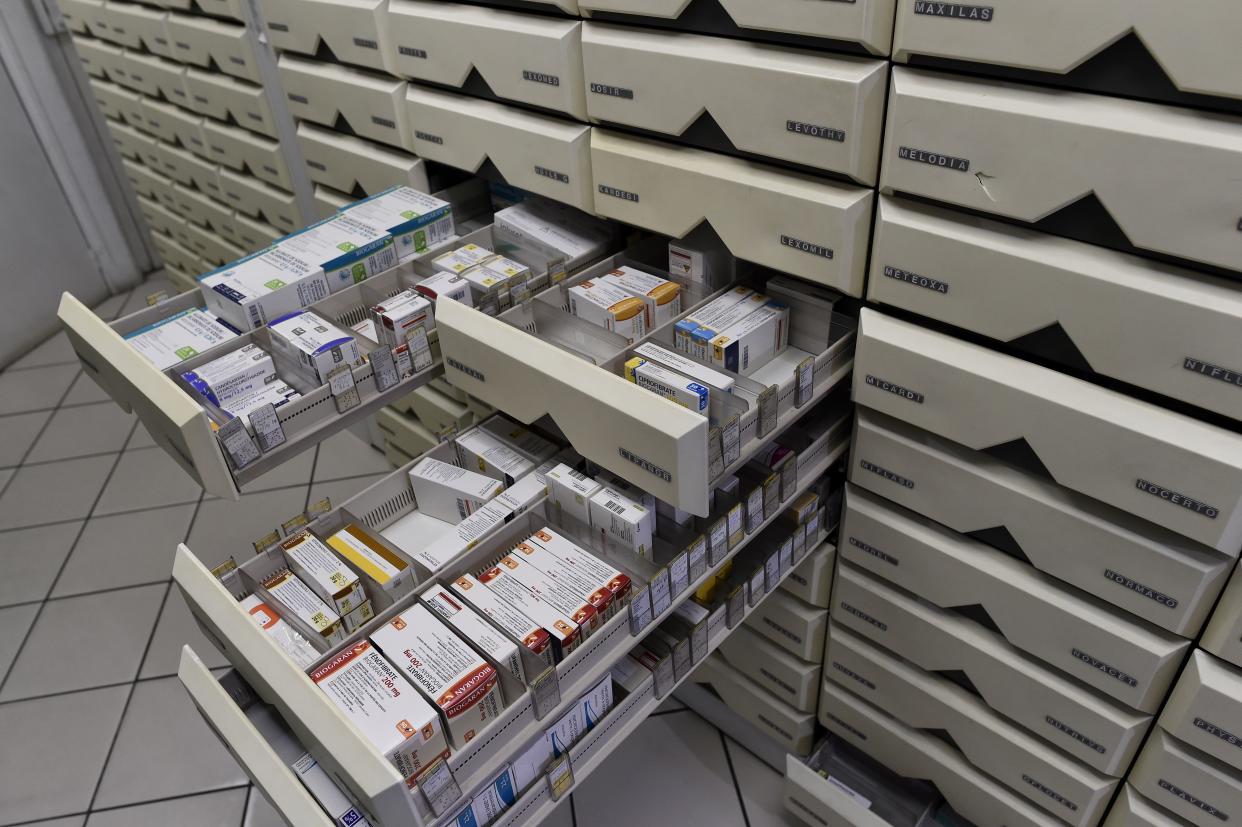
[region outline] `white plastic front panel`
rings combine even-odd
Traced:
[[[385,61],[388,50],[389,25],[387,12],[388,0],[260,0],[259,5],[270,40],[275,48],[315,56],[321,43],[327,46],[338,61],[380,71],[388,70]]]
[[[1139,793],[1197,827],[1213,827],[1233,821],[1242,810],[1242,776],[1230,767],[1184,744],[1156,727],[1131,771],[1129,781]]]
[[[1239,734],[1242,717],[1242,670],[1198,649],[1193,652],[1166,703],[1159,720],[1160,726],[1173,736],[1229,765],[1242,774],[1242,739]]]
[[[1236,666],[1242,667],[1242,569],[1235,569],[1204,631],[1200,644],[1204,649]]]
[[[343,118],[354,133],[361,137],[410,150],[412,146],[404,105],[406,81],[340,65],[304,59],[285,53],[280,58],[278,65],[281,86],[285,93],[290,112],[293,116],[332,128],[337,126],[338,119]]]
[[[331,187],[345,193],[351,193],[359,186],[365,194],[372,195],[394,185],[406,185],[423,192],[430,191],[424,161],[408,153],[382,146],[307,123],[299,123],[297,130],[297,139],[306,167],[307,175],[313,182]]]

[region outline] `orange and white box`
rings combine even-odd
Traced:
[[[261,600],[257,595],[249,595],[240,602],[241,607],[262,630],[266,632],[284,653],[302,669],[307,669],[320,657],[320,653],[299,633],[289,624],[284,622],[274,608]]]
[[[682,307],[681,298],[681,288],[679,284],[628,266],[622,266],[604,275],[600,280],[618,286],[627,293],[644,301],[646,308],[646,326],[648,330],[653,330],[673,321],[680,315]]]
[[[603,622],[599,610],[590,600],[591,594],[590,589],[580,589],[567,579],[558,579],[546,573],[529,561],[525,555],[511,553],[499,561],[498,565],[504,568],[508,576],[515,578],[532,593],[572,619],[582,628],[584,637],[596,631]]]
[[[340,615],[347,615],[362,605],[367,598],[359,578],[329,547],[308,531],[304,531],[285,540],[280,544],[290,569],[314,592]]]
[[[485,726],[497,717],[504,706],[498,675],[494,667],[466,643],[425,605],[416,604],[373,632],[370,640],[394,664],[405,671],[415,685],[437,708],[454,746],[460,747],[471,740]]]
[[[612,610],[616,611],[627,602],[631,591],[632,582],[630,577],[550,528],[545,526],[533,534],[527,542],[539,546],[577,570],[581,571],[597,585],[607,589],[612,596]]]
[[[618,286],[601,281],[586,280],[567,289],[571,313],[579,318],[623,336],[632,344],[646,335],[646,303],[641,299],[633,296]]]
[[[434,584],[420,594],[420,599],[457,632],[499,666],[513,675],[516,679],[525,684],[526,678],[518,645],[496,627],[487,621],[461,598],[440,584]]]
[[[476,579],[496,596],[532,620],[551,636],[554,650],[554,658],[557,662],[575,650],[586,634],[578,622],[543,599],[535,595],[504,566],[497,565],[480,573]]]
[[[261,585],[285,612],[298,618],[321,637],[322,642],[328,646],[344,642],[345,632],[341,617],[295,574],[287,569],[282,569],[267,577]]]
[[[458,578],[453,585],[453,592],[473,609],[486,616],[499,628],[549,665],[554,664],[554,650],[551,634],[537,623],[513,606],[499,597],[472,575],[467,574]]]
[[[391,761],[412,787],[419,774],[436,760],[449,754],[448,743],[437,711],[369,641],[361,641],[336,655],[310,674],[311,679],[382,754]]]

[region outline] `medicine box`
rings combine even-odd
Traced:
[[[770,301],[742,320],[717,330],[711,339],[709,353],[713,364],[742,375],[749,375],[768,363],[772,358],[787,348],[789,332],[789,307],[781,303]],[[700,331],[694,333],[696,348]]]
[[[605,486],[590,499],[591,526],[607,549],[649,558],[653,553],[653,538],[655,523],[655,510],[647,508],[610,486]]]
[[[528,266],[505,256],[497,255],[485,260],[480,266],[486,271],[501,281],[505,289],[516,290],[530,279],[532,275],[531,270]]]
[[[389,663],[369,641],[364,640],[339,653],[311,673],[311,679],[330,698],[340,711],[398,770],[411,786],[421,772],[439,758],[449,756],[449,746],[437,711],[415,689],[399,670]]]
[[[355,568],[360,571],[382,590],[395,597],[407,592],[413,585],[413,574],[407,561],[385,546],[363,527],[350,522],[327,539],[328,545],[338,554]]]
[[[386,229],[394,241],[398,262],[405,262],[450,239],[456,234],[451,204],[407,186],[395,186],[373,196],[356,202],[344,209],[343,213],[360,220],[367,225]]]
[[[199,277],[199,284],[207,309],[238,330],[247,331],[264,327],[270,320],[289,315],[329,296],[328,282],[321,266],[308,263],[281,249],[268,248]]]
[[[498,560],[498,567],[502,569],[505,577],[515,580],[534,596],[573,621],[581,629],[583,638],[597,630],[602,622],[597,607],[589,601],[593,590],[577,588],[577,583],[567,577],[559,579],[550,576],[530,562],[526,555],[512,553]]]
[[[127,343],[160,370],[164,370],[238,336],[237,331],[211,313],[199,308],[189,308],[124,336]]]
[[[322,220],[284,238],[277,242],[277,248],[302,261],[321,267],[325,275],[330,292],[335,293],[345,288],[396,266],[398,262],[392,236],[385,230],[364,222],[343,212]]]
[[[732,377],[693,360],[682,354],[663,347],[652,342],[645,342],[634,348],[634,353],[638,356],[684,375],[708,388],[731,394],[735,383]]]
[[[281,546],[291,571],[339,614],[346,615],[358,608],[367,598],[359,578],[335,555],[329,547],[308,531],[304,531],[281,542]]]
[[[602,487],[600,483],[583,473],[575,470],[566,464],[558,464],[549,470],[546,474],[549,499],[560,507],[562,514],[568,514],[584,525],[590,526],[590,510],[589,501]]]
[[[583,637],[583,631],[574,620],[548,602],[534,595],[517,577],[510,575],[507,568],[497,565],[478,574],[478,581],[494,595],[531,619],[551,636],[555,650],[555,658],[558,662],[577,648]]]
[[[254,392],[239,397],[229,402],[227,407],[222,409],[229,418],[238,417],[249,427],[249,416],[251,412],[264,405],[271,404],[275,409],[300,397],[298,392],[290,386],[282,382],[273,382]]]
[[[262,630],[267,633],[280,649],[301,669],[307,669],[320,657],[320,653],[299,633],[289,624],[284,622],[274,608],[263,602],[261,598],[252,594],[244,598],[239,605]]]
[[[629,294],[642,300],[646,306],[646,326],[648,330],[653,330],[674,321],[681,312],[681,289],[679,284],[628,266],[622,266],[602,276],[601,280],[619,287]]]
[[[392,349],[408,342],[407,338],[421,327],[424,333],[434,329],[435,325],[431,302],[412,288],[397,294],[372,307],[371,311],[379,341]]]
[[[427,456],[409,471],[410,482],[420,512],[444,521],[455,524],[468,517],[503,489],[503,484],[494,478]]]
[[[653,363],[641,357],[635,357],[624,363],[625,379],[653,393],[684,408],[706,415],[709,407],[710,393],[708,388],[674,371]]]
[[[342,622],[347,636],[360,628],[375,617],[375,613],[373,605],[370,599],[366,599],[354,609],[348,613],[342,616]],[[361,587],[359,591],[361,594]]]
[[[458,435],[455,441],[459,463],[465,468],[474,470],[504,482],[509,485],[534,470],[535,463],[523,456],[488,432],[477,427]]]
[[[570,312],[577,317],[625,337],[631,344],[646,334],[646,306],[642,300],[631,295],[617,286],[601,281],[586,280],[568,288]]]
[[[458,813],[450,823],[454,827],[485,827],[495,821],[506,810],[516,802],[518,793],[512,769],[508,765],[480,793],[476,794],[469,804]]]
[[[486,260],[494,255],[493,251],[476,244],[470,243],[436,257],[432,261],[434,267],[438,270],[456,274],[461,274],[468,270],[481,264]]]
[[[218,407],[228,409],[233,402],[262,390],[266,386],[278,380],[271,356],[255,344],[249,344],[203,364],[192,370],[182,373],[182,378],[202,396]]]
[[[479,427],[528,459],[537,463],[543,462],[554,456],[558,450],[556,445],[502,414],[497,414],[481,422]]]
[[[423,604],[416,604],[373,632],[370,640],[389,660],[407,673],[426,699],[437,707],[454,746],[461,747],[499,714],[504,705],[495,669],[460,638],[434,613]]]
[[[345,635],[340,616],[307,585],[288,569],[281,569],[262,581],[262,585],[270,597],[284,610],[283,615],[295,617],[320,636],[320,643],[326,647],[343,642]]]
[[[674,345],[677,350],[688,353],[693,353],[692,335],[702,326],[709,328],[722,320],[731,319],[735,313],[741,318],[766,301],[766,297],[744,287],[735,287],[688,314],[676,323],[674,330]],[[695,357],[706,360],[705,350],[702,355]]]
[[[464,638],[482,652],[494,663],[507,671],[525,685],[526,681],[522,660],[517,645],[447,588],[435,583],[419,595],[421,600]]]
[[[474,294],[470,283],[459,275],[445,271],[440,271],[435,274],[424,279],[416,284],[414,289],[434,303],[441,298],[453,300],[474,307],[475,303]]]
[[[567,272],[572,272],[605,255],[613,233],[607,223],[574,209],[540,199],[528,199],[494,213],[493,234],[499,251],[508,254],[512,251],[528,251],[551,263],[560,262],[560,268]]]
[[[467,574],[457,578],[453,585],[453,592],[479,613],[486,616],[511,638],[539,657],[548,665],[553,665],[555,652],[551,634],[530,618],[491,591],[472,575]]]
[[[349,332],[332,324],[313,312],[298,312],[273,320],[269,325],[270,338],[273,349],[286,355],[307,379],[319,385],[326,384],[329,374],[340,365],[355,367],[362,365],[364,360],[356,341]]]
[[[614,602],[616,587],[615,572],[592,573],[580,566],[576,566],[546,549],[542,543],[536,543],[533,537],[513,547],[511,555],[531,565],[558,583],[563,583],[582,596],[596,611],[601,624],[612,616],[618,607],[619,601]]]

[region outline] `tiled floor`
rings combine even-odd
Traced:
[[[0,572],[0,784],[0,826],[34,823],[48,827],[137,827],[176,824],[180,827],[267,827],[281,822],[197,714],[175,675],[181,646],[188,643],[214,668],[228,665],[198,630],[170,578],[173,550],[183,540],[211,565],[244,551],[252,541],[324,495],[343,499],[389,469],[382,455],[346,432],[251,485],[239,504],[208,497],[80,370],[66,337],[60,333],[0,374]],[[674,700],[649,720],[549,820],[552,827],[591,823],[600,827],[696,823],[742,827],[797,823],[780,810],[781,777]],[[111,316],[136,309],[154,288],[149,284],[102,304],[100,314]],[[616,790],[636,791],[619,800]]]

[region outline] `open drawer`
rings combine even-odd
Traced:
[[[259,6],[271,44],[278,50],[296,52],[315,57],[324,45],[338,61],[383,72],[389,70],[386,62],[390,53],[388,15],[388,0],[263,0],[259,0]]]
[[[935,823],[934,814],[939,797],[930,785],[903,778],[837,738],[829,737],[806,762],[787,754],[784,793],[784,807],[811,827],[929,827]]]
[[[354,193],[358,188],[368,195],[374,195],[393,185],[406,185],[422,192],[429,192],[425,161],[411,154],[395,148],[375,144],[354,136],[302,122],[297,125],[297,139],[310,180],[345,193]]]

